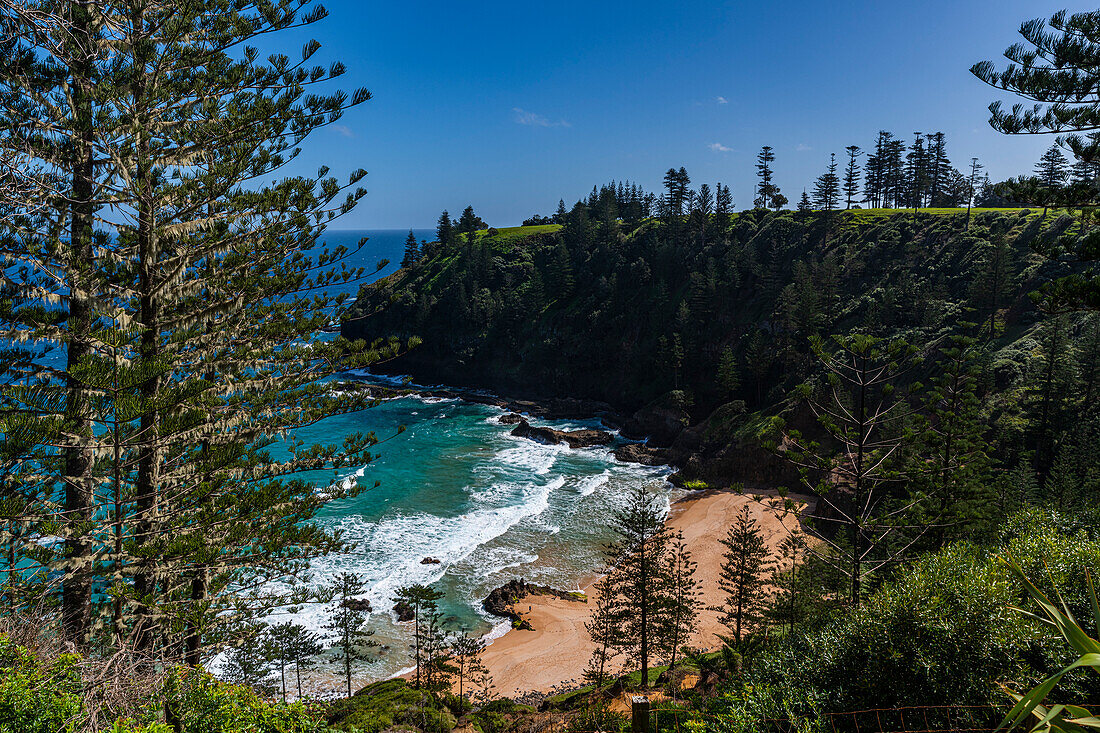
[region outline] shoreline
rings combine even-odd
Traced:
[[[590,615],[592,588],[602,576],[593,568],[579,577],[577,586],[588,600],[566,599],[545,594],[529,595],[514,603],[514,609],[534,630],[510,628],[498,633],[504,619],[482,638],[488,638],[482,660],[494,680],[498,695],[531,702],[585,685],[582,675],[594,648],[584,627]],[[672,502],[664,523],[674,531],[681,531],[696,563],[702,609],[696,631],[688,641],[691,646],[711,650],[719,644],[718,634],[728,634],[712,607],[720,603],[722,595],[717,583],[724,549],[720,542],[736,514],[747,504],[760,526],[774,556],[778,544],[799,526],[798,512],[788,512],[781,521],[765,504],[778,498],[776,489],[734,489],[708,488],[681,495]],[[563,398],[541,400],[501,396],[482,389],[403,383],[399,377],[373,374],[349,374],[340,383],[342,388],[365,390],[381,400],[408,397],[458,400],[544,420],[581,421],[598,420],[611,431],[620,432],[629,418],[606,403]],[[666,466],[672,476],[680,468],[667,451],[658,449],[652,462],[635,459],[623,462]],[[622,436],[630,444],[647,447],[647,436]],[[804,495],[789,494],[803,508],[815,499]],[[621,659],[611,665],[617,674]],[[399,672],[389,679],[410,676]]]
[[[482,658],[501,695],[513,698],[541,698],[585,685],[582,674],[591,656],[593,645],[583,625],[590,616],[591,603],[565,600],[544,595],[530,595],[517,602],[514,608],[535,630],[511,629],[488,644]],[[774,490],[745,491],[741,492],[725,489],[708,489],[683,496],[673,503],[665,524],[674,531],[681,531],[698,567],[696,572],[702,604],[697,629],[688,642],[692,646],[709,650],[719,645],[717,634],[729,632],[718,620],[719,612],[709,609],[722,601],[718,580],[724,549],[720,542],[735,514],[746,504],[760,525],[768,546],[774,553],[777,546],[800,522],[793,511],[781,521],[764,505],[778,496]],[[593,575],[590,581],[582,584],[582,590],[590,601],[598,575]],[[791,499],[804,503],[809,497],[792,494]],[[622,662],[618,659],[612,669],[617,672]]]
[[[541,398],[506,396],[479,388],[456,387],[440,385],[427,386],[411,383],[401,384],[402,377],[378,374],[363,374],[347,373],[346,378],[341,378],[339,384],[343,387],[370,391],[377,390],[379,400],[409,396],[425,398],[456,399],[471,403],[497,407],[502,410],[545,420],[600,420],[608,429],[619,430],[627,421],[629,417],[606,402],[571,398]]]

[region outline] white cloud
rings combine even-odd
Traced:
[[[518,124],[530,126],[547,127],[570,127],[571,125],[566,120],[561,120],[554,122],[539,114],[516,107],[513,110],[513,120]]]
[[[708,145],[709,149],[715,152],[729,152],[733,149],[717,142],[715,142]]]
[[[345,137],[350,138],[354,137],[354,134],[350,128],[344,125],[337,124],[333,126],[333,129],[341,135]]]
[[[803,152],[812,150],[812,147],[804,143],[799,143],[796,147],[796,151]]]
[[[725,97],[721,96],[717,96],[716,99],[717,104],[721,105],[728,104],[728,100]]]

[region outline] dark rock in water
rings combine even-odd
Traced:
[[[411,605],[403,601],[399,601],[394,605],[393,610],[398,622],[410,622],[415,618],[415,614]]]
[[[510,434],[530,439],[545,444],[551,445],[565,443],[572,448],[578,448],[608,444],[613,440],[613,436],[608,432],[600,430],[588,429],[573,431],[563,431],[550,428],[532,426],[527,420],[522,418]]]
[[[510,413],[499,417],[498,422],[503,425],[514,425],[524,421],[524,418],[520,415],[516,413]]]
[[[527,438],[541,443],[553,445],[562,442],[557,435],[557,431],[547,428],[532,426],[527,420],[522,419],[511,432],[512,435]]]
[[[560,432],[560,437],[572,448],[577,448],[606,445],[610,444],[614,437],[608,432],[595,429],[583,429],[574,431],[564,431]]]
[[[373,612],[373,609],[369,600],[365,599],[356,599],[352,598],[345,601],[343,606],[353,611]]]
[[[528,584],[522,579],[514,579],[493,590],[482,602],[483,609],[489,614],[511,619],[514,624],[521,622],[521,618],[512,607],[515,602],[525,597],[534,590],[534,587]]]
[[[650,466],[663,465],[671,462],[670,450],[663,448],[655,448],[639,443],[634,443],[621,446],[614,451],[615,458],[621,461],[635,463]]]
[[[490,614],[510,619],[514,629],[534,630],[529,621],[514,610],[515,603],[529,595],[545,595],[577,602],[587,602],[583,594],[562,591],[546,586],[531,584],[521,578],[512,580],[505,584],[493,590],[482,602],[483,609]]]
[[[430,556],[423,558],[420,562],[420,564],[425,565],[437,564],[441,564],[441,560]]]

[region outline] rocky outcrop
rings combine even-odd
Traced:
[[[520,415],[516,413],[508,413],[498,418],[498,422],[503,425],[514,425],[524,421],[524,418]]]
[[[614,451],[615,458],[624,462],[637,463],[648,466],[665,465],[671,462],[672,453],[669,449],[652,447],[641,443],[632,443],[621,446]]]
[[[515,612],[513,607],[516,602],[534,591],[534,586],[526,583],[524,579],[514,579],[493,590],[482,602],[482,607],[487,613],[497,616],[511,619],[514,623],[521,620],[519,615]]]
[[[346,608],[352,611],[372,613],[373,611],[372,605],[368,599],[358,599],[352,598],[346,600],[343,605]]]
[[[415,614],[411,605],[403,601],[399,601],[393,606],[393,611],[398,622],[410,622],[415,618]]]
[[[515,436],[527,438],[542,443],[551,445],[565,443],[571,448],[579,448],[611,444],[613,437],[609,432],[600,430],[590,429],[571,431],[564,431],[543,427],[532,426],[527,420],[522,419],[510,433]]]
[[[514,608],[516,603],[529,595],[542,595],[555,597],[578,602],[587,602],[583,594],[562,591],[546,586],[531,584],[521,578],[514,579],[495,589],[482,601],[482,607],[487,613],[512,620],[513,628],[529,630],[534,630],[528,620],[523,618]]]
[[[420,564],[425,565],[430,565],[441,564],[441,560],[437,559],[439,558],[430,557],[431,556],[423,558],[420,562]]]
[[[625,438],[636,439],[648,438],[649,444],[658,447],[670,447],[681,433],[690,423],[690,416],[687,411],[687,397],[683,392],[673,391],[655,400],[637,411],[623,425],[621,433]]]

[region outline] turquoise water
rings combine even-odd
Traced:
[[[315,520],[327,527],[342,530],[353,551],[317,560],[313,568],[313,583],[325,584],[340,572],[355,572],[366,582],[367,596],[375,610],[367,623],[385,648],[375,661],[361,664],[355,674],[358,683],[386,678],[408,667],[409,629],[395,623],[391,615],[393,593],[400,585],[427,583],[444,593],[443,608],[450,629],[499,636],[508,624],[481,612],[480,601],[494,588],[516,577],[564,589],[577,589],[600,565],[600,546],[609,539],[605,519],[631,488],[640,484],[668,496],[667,470],[617,462],[608,447],[571,450],[564,446],[548,446],[509,435],[510,427],[498,423],[499,409],[457,401],[407,397],[388,401],[366,412],[330,418],[297,433],[309,443],[335,443],[349,433],[373,431],[381,438],[394,435],[401,425],[408,429],[377,447],[378,459],[341,479],[357,476],[366,485],[381,484],[351,500],[330,503]],[[373,268],[378,259],[391,260],[381,275],[395,271],[402,257],[407,230],[329,232],[324,239],[330,245],[354,246],[364,236],[368,243],[348,261],[348,266]],[[294,614],[293,619],[320,633],[330,609],[311,605]],[[532,422],[562,429],[598,427],[597,423]],[[332,473],[314,475],[319,490],[333,482]],[[344,284],[336,292],[356,293],[357,284]],[[63,352],[59,349],[47,358],[62,364]],[[415,230],[418,239],[431,238],[431,231]],[[420,564],[426,556],[441,560],[439,564]]]
[[[329,441],[351,431],[373,430],[381,437],[394,434],[400,424],[408,429],[379,447],[379,458],[354,473],[364,485],[382,484],[353,499],[330,503],[316,521],[343,532],[355,551],[320,559],[314,564],[315,579],[321,583],[340,572],[356,572],[367,584],[366,596],[375,610],[368,622],[378,641],[388,646],[376,661],[362,665],[357,676],[363,682],[387,677],[407,667],[408,632],[391,618],[392,596],[401,585],[425,583],[445,593],[442,606],[449,628],[496,636],[508,627],[499,619],[485,615],[479,603],[492,589],[515,577],[574,591],[599,566],[601,545],[610,538],[603,518],[620,505],[629,489],[640,484],[668,497],[667,469],[620,463],[611,454],[613,446],[582,449],[546,445],[509,435],[512,426],[499,424],[500,409],[453,400],[409,397],[391,400],[363,413],[330,419],[299,433],[308,440]],[[314,606],[298,613],[294,620],[319,631],[329,609]],[[594,427],[596,423],[534,421],[562,429]],[[426,556],[441,560],[440,564],[421,564]],[[332,476],[318,476],[319,485],[328,485]]]
[[[314,582],[325,583],[339,572],[354,572],[363,579],[374,611],[367,622],[384,648],[375,661],[360,664],[355,678],[361,683],[388,677],[408,668],[409,629],[394,622],[391,613],[395,589],[415,582],[430,585],[443,593],[442,609],[450,629],[495,637],[507,630],[507,621],[484,614],[479,602],[494,588],[515,577],[574,591],[600,566],[602,545],[611,539],[604,518],[621,503],[630,489],[641,484],[669,498],[668,470],[615,461],[611,446],[572,450],[565,446],[549,446],[509,435],[512,426],[499,424],[500,409],[454,400],[407,397],[388,401],[363,413],[332,418],[298,432],[307,442],[333,443],[348,433],[373,431],[381,438],[395,435],[400,425],[408,430],[377,446],[378,459],[343,478],[356,477],[365,486],[381,484],[353,499],[330,503],[315,521],[342,532],[354,551],[320,559],[313,566]],[[370,240],[352,265],[372,266],[381,257],[392,260],[382,275],[396,270],[408,231],[330,232],[327,243],[352,245],[365,235]],[[293,619],[318,632],[331,608],[305,607]],[[531,422],[563,429],[600,426],[598,422],[536,421]],[[332,482],[332,473],[315,476],[320,489]],[[417,239],[431,238],[431,232],[416,230]],[[441,560],[440,564],[421,564],[425,557]]]

